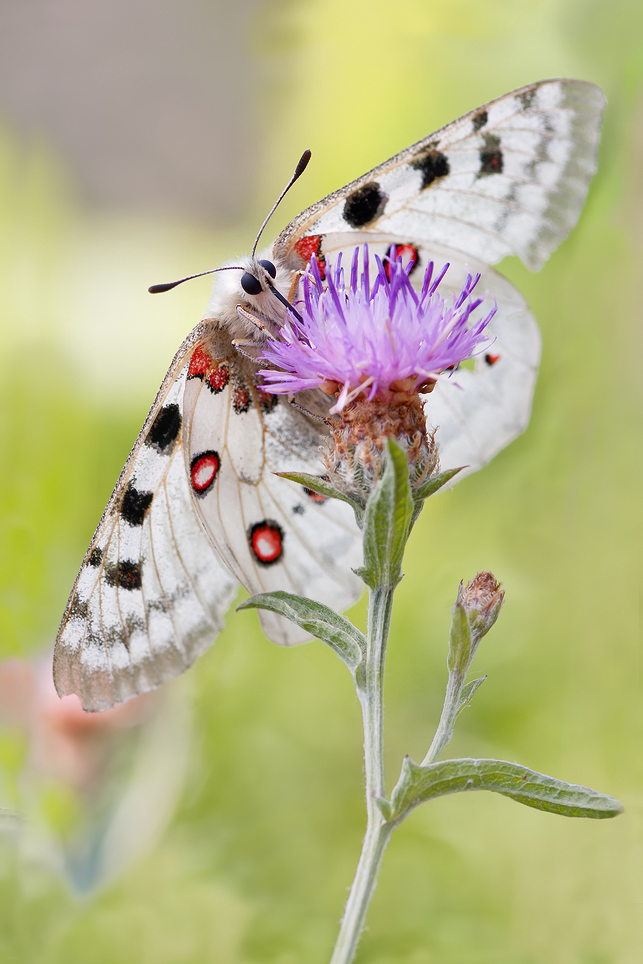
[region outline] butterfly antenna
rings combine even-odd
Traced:
[[[302,155],[291,178],[286,186],[271,209],[260,228],[255,240],[252,250],[251,256],[254,258],[258,243],[263,232],[269,220],[284,197],[296,181],[304,172],[309,162],[312,155],[310,150],[306,150]]]
[[[265,228],[272,215],[288,191],[305,170],[312,156],[310,150],[306,150],[302,155],[292,176],[265,219],[256,237],[250,256],[254,258],[258,243]],[[212,269],[185,277],[170,283],[152,285],[147,291],[153,294],[166,292],[189,280],[209,274],[225,270],[238,270],[245,271],[245,268],[238,266],[229,266],[221,268]],[[288,305],[291,311],[293,306]]]
[[[148,288],[148,292],[153,294],[166,292],[187,281],[199,277],[220,271],[231,270],[236,270],[245,271],[245,268],[238,266],[227,266],[220,268],[212,269],[189,276],[184,277],[176,281],[169,283],[152,285]]]

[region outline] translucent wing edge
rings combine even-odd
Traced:
[[[543,227],[521,258],[532,271],[540,270],[550,255],[569,234],[578,221],[588,193],[590,183],[598,168],[598,149],[603,111],[607,102],[602,90],[594,84],[583,81],[560,81],[565,95],[560,106],[574,111],[571,139],[575,147],[564,167],[555,190],[551,192],[549,205],[542,214]]]

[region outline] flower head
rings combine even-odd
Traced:
[[[490,571],[478,572],[474,579],[465,585],[461,583],[458,592],[457,602],[463,606],[467,615],[470,627],[472,640],[472,652],[474,652],[480,640],[491,628],[497,619],[504,600],[504,590]]]
[[[436,292],[448,268],[448,264],[435,276],[432,261],[426,269],[421,290],[417,293],[408,278],[412,265],[405,268],[394,252],[386,267],[376,255],[377,272],[374,283],[370,285],[368,247],[364,244],[363,271],[358,280],[359,247],[353,253],[349,285],[345,284],[341,252],[333,269],[327,265],[325,287],[316,260],[312,258],[310,272],[304,276],[300,318],[289,317],[280,331],[280,339],[271,341],[260,357],[274,367],[260,372],[266,390],[275,394],[318,388],[338,397],[333,411],[339,412],[361,394],[370,401],[401,391],[410,394],[431,388],[440,375],[481,350],[488,340],[484,332],[496,309],[471,323],[471,315],[484,299],[472,296],[480,277],[468,275],[464,289],[448,301]]]

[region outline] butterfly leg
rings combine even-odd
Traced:
[[[256,362],[261,350],[262,344],[252,339],[234,339],[232,343],[236,351],[244,357],[253,362]]]
[[[303,276],[305,272],[303,270],[299,270],[294,273],[288,295],[288,300],[292,305],[296,296],[300,280]]]
[[[263,317],[249,310],[241,305],[236,305],[237,312],[242,319],[247,321],[254,325],[257,330],[265,337],[274,340],[278,335],[278,327]]]

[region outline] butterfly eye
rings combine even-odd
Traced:
[[[259,280],[249,273],[244,273],[240,280],[241,286],[246,293],[250,295],[259,295],[262,291],[262,286]]]
[[[276,276],[276,268],[274,264],[268,260],[261,260],[258,262],[274,280]]]

